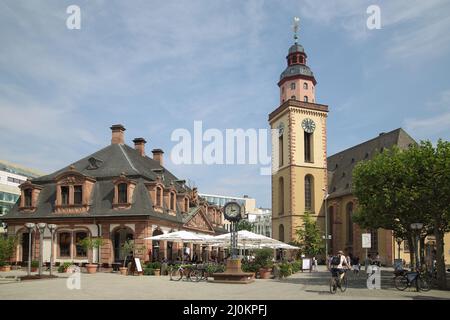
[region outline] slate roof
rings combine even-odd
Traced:
[[[112,144],[51,174],[33,179],[31,183],[44,186],[39,196],[36,211],[31,214],[27,214],[27,218],[44,218],[97,217],[150,216],[165,220],[181,223],[186,221],[188,215],[182,214],[178,207],[176,216],[160,213],[153,210],[151,199],[145,185],[146,182],[155,181],[159,175],[163,178],[162,183],[168,187],[172,183],[178,192],[191,192],[189,188],[173,174],[161,166],[158,162],[147,156],[142,157],[136,149],[124,144]],[[64,172],[69,171],[71,166],[77,171],[96,180],[91,197],[91,206],[87,213],[65,214],[57,214],[53,212],[56,198],[56,188],[55,177]],[[112,209],[114,190],[113,181],[123,173],[136,184],[130,209]],[[1,219],[24,218],[24,214],[18,211],[18,203]]]
[[[401,149],[405,149],[417,142],[402,129],[399,128],[390,132],[381,134],[377,137],[337,153],[327,158],[329,194],[330,194],[329,198],[333,198],[353,193],[352,192],[352,172],[355,166],[358,162],[370,159],[378,152],[392,147],[396,145]]]

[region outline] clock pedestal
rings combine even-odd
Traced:
[[[208,280],[211,282],[222,283],[245,284],[249,283],[254,282],[254,278],[255,274],[251,272],[243,272],[241,268],[241,259],[228,259],[227,261],[226,268],[225,272],[221,273],[213,273],[214,280]]]

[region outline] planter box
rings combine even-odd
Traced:
[[[158,269],[155,269],[154,272],[155,277],[156,276],[160,276],[161,273],[159,272],[162,270]]]
[[[96,273],[98,265],[96,264],[86,264],[86,269],[87,273],[91,274]]]
[[[127,275],[128,271],[128,268],[126,267],[120,267],[119,270],[122,276],[123,275]]]
[[[270,279],[271,277],[271,269],[262,268],[259,270],[260,278],[263,279]]]

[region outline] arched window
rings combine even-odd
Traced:
[[[24,192],[25,202],[24,200],[25,207],[31,207],[32,205],[32,189],[25,189]]]
[[[304,96],[304,102],[308,102],[308,97],[306,96]]]
[[[284,154],[283,150],[284,142],[283,134],[279,135],[279,146],[278,144],[279,152],[279,167],[283,166],[284,162]]]
[[[279,180],[279,215],[284,215],[284,181],[283,177],[280,177]]]
[[[296,100],[296,96],[294,94],[292,97],[291,95],[291,99]]]
[[[87,232],[81,231],[77,232],[76,231],[75,237],[76,253],[76,257],[87,257],[87,253],[86,248],[80,245],[80,241],[81,241],[87,237]]]
[[[170,210],[175,210],[175,194],[174,192],[170,192]]]
[[[162,205],[162,189],[161,187],[157,187],[156,190],[156,206],[161,207]]]
[[[313,133],[311,133],[304,131],[304,154],[305,162],[313,163]]]
[[[285,237],[284,236],[284,228],[283,224],[280,224],[279,227],[279,240],[283,242],[284,242]]]
[[[347,229],[347,243],[351,245],[352,243],[353,245],[353,223],[352,219],[353,211],[353,204],[354,203],[350,202],[346,205]]]
[[[305,83],[303,83],[303,89],[308,89],[308,85],[305,81]]]
[[[74,204],[81,205],[82,203],[83,196],[82,187],[81,185],[78,185],[74,186]]]
[[[291,90],[295,90],[296,89],[296,85],[295,82],[292,82],[290,85]]]
[[[127,193],[127,189],[128,187],[126,183],[120,183],[118,186],[118,203],[125,204],[123,203],[128,203]]]
[[[59,256],[62,257],[70,257],[71,255],[70,249],[71,245],[71,233],[67,232],[63,232],[59,234]]]
[[[305,178],[305,211],[313,211],[313,190],[314,188],[313,183],[314,183],[312,175],[306,175]]]
[[[69,205],[69,187],[67,186],[61,186],[61,204],[64,205]]]

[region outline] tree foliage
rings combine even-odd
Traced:
[[[237,231],[246,230],[248,231],[253,232],[254,228],[254,227],[253,223],[252,223],[247,220],[244,219],[239,221],[236,227],[237,227]]]
[[[415,243],[412,239],[415,231],[411,230],[411,224],[419,222],[424,225],[420,237],[422,238],[433,233],[436,238],[438,274],[440,287],[445,287],[445,264],[443,252],[443,240],[445,232],[449,232],[450,224],[450,142],[439,140],[435,148],[430,141],[424,141],[405,150],[401,150],[396,147],[378,154],[371,160],[360,162],[353,171],[353,187],[354,193],[358,199],[358,208],[353,220],[363,228],[373,229],[382,228],[394,231],[394,236],[409,240],[411,248],[411,258],[414,259]]]
[[[300,253],[310,256],[314,256],[319,254],[324,251],[324,245],[322,237],[321,232],[315,221],[313,219],[310,212],[305,212],[303,220],[303,226],[296,229],[296,234],[297,238],[293,244],[300,247]]]

